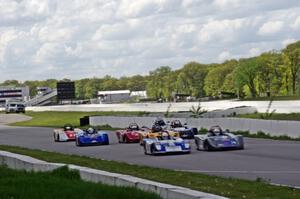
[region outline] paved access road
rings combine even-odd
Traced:
[[[83,155],[93,157],[109,160],[115,160],[135,164],[174,169],[191,171],[229,177],[236,177],[250,179],[254,180],[258,177],[269,179],[274,183],[290,185],[296,186],[300,186],[300,142],[286,141],[280,141],[256,139],[246,139],[246,146],[245,150],[239,151],[213,152],[208,152],[196,151],[194,146],[191,154],[185,155],[157,156],[148,156],[144,155],[142,147],[137,144],[119,144],[114,133],[110,131],[110,145],[106,146],[76,147],[74,142],[61,143],[57,143],[53,141],[52,129],[48,128],[37,128],[11,127],[0,125],[0,144],[19,146],[36,149],[41,149],[49,151],[54,151],[69,154]]]

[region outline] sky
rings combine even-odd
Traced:
[[[169,66],[173,69],[181,68],[186,62],[195,61],[202,63],[220,63],[227,59],[256,56],[263,52],[275,49],[280,50],[290,43],[300,40],[300,0],[139,0],[135,1],[131,0],[0,0],[0,82],[8,79],[27,80],[42,80],[51,78],[60,79],[67,78],[74,79],[98,77],[109,75],[116,77],[129,76],[139,74],[144,75],[160,66]]]

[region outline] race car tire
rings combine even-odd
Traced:
[[[57,141],[55,133],[53,137],[54,137],[54,142],[58,142]]]
[[[207,151],[211,151],[213,149],[209,143],[210,142],[205,141],[203,145],[204,150]]]
[[[60,137],[58,133],[57,135],[56,140],[58,143],[60,141]]]
[[[82,146],[79,140],[80,139],[76,139],[76,146]]]
[[[196,149],[199,150],[201,150],[199,148],[199,144],[198,140],[195,140]]]
[[[143,148],[144,150],[144,154],[147,155],[148,155],[148,153],[146,149],[146,148],[145,144]]]
[[[152,144],[150,148],[151,155],[154,155],[152,156],[156,155],[154,152],[154,146]]]
[[[124,137],[124,142],[127,143],[129,142],[127,137],[125,135]]]

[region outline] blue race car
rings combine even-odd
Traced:
[[[92,128],[88,128],[87,130],[80,131],[76,136],[76,146],[80,146],[97,145],[108,145],[109,143],[109,138],[107,133],[102,131],[98,131]]]
[[[240,149],[240,150],[244,149],[244,141],[243,136],[239,135],[235,135],[231,133],[228,131],[224,131],[219,127],[221,126],[214,126],[212,127],[211,127],[207,134],[201,135],[195,135],[195,143],[198,150],[210,151],[217,150],[219,150]]]
[[[181,138],[186,139],[193,139],[196,134],[197,136],[198,132],[197,128],[193,127],[188,127],[186,123],[183,126],[182,123],[179,121],[181,120],[175,120],[171,121],[171,122],[169,130],[177,132],[179,132]]]
[[[169,137],[171,136],[167,132],[163,132],[160,137],[151,138],[147,138],[143,139],[144,145],[143,143],[144,149],[144,153],[147,155],[169,154],[176,153],[182,153],[187,154],[191,152],[191,147],[189,141],[176,137]]]

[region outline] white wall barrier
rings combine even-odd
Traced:
[[[107,185],[134,187],[138,189],[159,194],[163,199],[226,199],[228,198],[202,192],[196,191],[186,188],[160,183],[131,176],[98,170],[74,165],[68,165],[69,169],[71,169],[79,171],[81,179],[87,181],[95,182],[96,183],[100,182]],[[26,156],[12,153],[4,151],[0,151],[0,164],[5,165],[9,168],[14,169],[30,171],[51,171],[58,168],[66,165],[67,164],[54,163],[50,163]]]
[[[167,118],[166,121],[171,120],[178,119],[182,121],[182,123],[187,122],[188,125],[199,128],[209,128],[214,125],[220,125],[224,129],[228,129],[232,131],[239,131],[237,130],[249,131],[255,133],[258,131],[262,131],[269,134],[274,136],[283,135],[287,135],[291,137],[296,138],[300,137],[300,122],[298,121],[269,120],[252,119],[238,118]],[[151,127],[151,126],[156,118],[154,117],[127,117],[105,116],[90,116],[90,124],[94,126],[107,124],[113,127],[122,128],[128,127],[129,123],[134,122],[141,126],[146,126]]]

